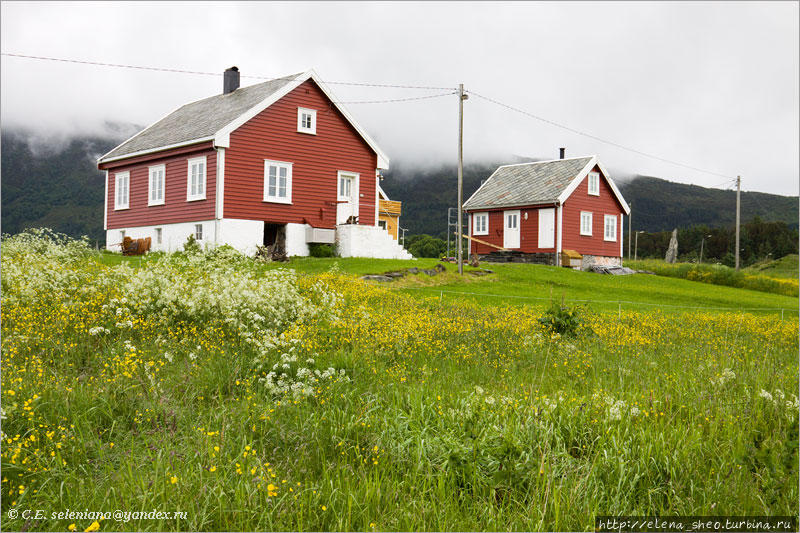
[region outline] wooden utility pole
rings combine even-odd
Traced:
[[[736,206],[736,219],[735,242],[735,269],[738,271],[740,267],[740,209],[741,177],[737,175],[737,183]]]
[[[463,223],[462,219],[463,213],[463,102],[467,97],[464,92],[463,84],[459,84],[459,130],[458,153],[458,207],[457,222],[458,226],[457,237],[458,255],[457,253],[458,263],[458,270],[459,274],[463,274],[463,240],[461,237],[463,230]]]
[[[628,244],[628,258],[630,261],[631,257],[631,242],[632,220],[632,200],[629,206],[630,210],[628,215],[629,219],[629,223]]]

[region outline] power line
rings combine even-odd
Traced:
[[[211,76],[222,76],[223,73],[198,71],[161,67],[156,67],[92,61],[64,58],[60,58],[12,53],[3,52],[1,55],[5,56],[46,61],[50,61],[97,66],[119,68],[175,73]],[[423,86],[399,84],[386,84],[359,82],[331,81],[324,81],[328,84],[386,88],[430,90],[456,90],[452,87]],[[288,79],[293,76],[277,77],[272,77],[252,75],[241,75],[241,77],[268,81]]]
[[[596,136],[570,127],[539,116],[524,110],[482,95],[472,91],[468,91],[468,93],[486,101],[532,118],[585,137],[631,152],[653,159],[689,169],[700,172],[725,178],[736,179],[731,176],[703,169],[661,157],[619,144],[615,142],[606,140]]]
[[[454,91],[445,93],[430,95],[416,97],[402,98],[391,99],[381,100],[359,101],[340,101],[335,103],[342,104],[374,104],[383,103],[402,102],[427,99],[436,98],[458,94]]]

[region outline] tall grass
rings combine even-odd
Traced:
[[[641,260],[639,261],[625,261],[625,265],[638,270],[648,270],[658,275],[672,277],[713,284],[747,289],[789,296],[798,297],[798,280],[776,278],[761,274],[745,273],[723,265],[680,263],[672,264],[657,260]]]
[[[3,242],[2,375],[2,528],[16,530],[330,530],[584,530],[594,527],[594,514],[795,514],[798,498],[797,448],[798,400],[797,324],[744,314],[671,314],[623,312],[621,316],[582,314],[586,328],[578,336],[559,336],[542,326],[536,308],[416,298],[331,273],[298,276],[280,269],[268,274],[232,253],[145,261],[136,275],[127,266],[100,266],[79,243],[70,250],[40,235]],[[186,518],[127,521],[53,518],[50,513],[68,510],[185,511]],[[43,509],[49,514],[39,519],[9,518],[10,510]],[[146,288],[160,283],[165,299]],[[228,302],[247,301],[243,309]]]

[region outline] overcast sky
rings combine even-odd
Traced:
[[[799,126],[798,93],[798,2],[455,3],[115,3],[2,2],[2,52],[221,73],[226,67],[237,64],[244,76],[279,76],[314,68],[324,80],[454,87],[458,85],[566,126],[647,153],[725,175],[742,174],[743,189],[794,195],[798,193]],[[221,92],[222,77],[146,71],[41,61],[2,56],[2,127],[22,126],[55,136],[68,132],[97,132],[105,120],[147,125],[182,104]],[[651,159],[552,126],[472,96],[465,104],[465,161],[518,156],[557,158],[558,147],[567,146],[567,156],[595,154],[618,175],[640,173],[703,186],[720,186],[726,179]],[[454,163],[457,155],[457,97],[453,95],[418,101],[347,106],[394,161],[420,163]],[[444,93],[449,91],[331,85],[341,101],[382,100]],[[259,81],[243,77],[243,86]]]

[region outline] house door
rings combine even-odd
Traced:
[[[344,224],[352,217],[358,217],[358,174],[338,172],[337,207],[337,224]]]
[[[520,248],[520,210],[515,210],[513,211],[504,211],[504,234],[503,247],[509,249]]]
[[[553,248],[555,245],[555,208],[547,208],[545,209],[539,209],[538,248]]]

